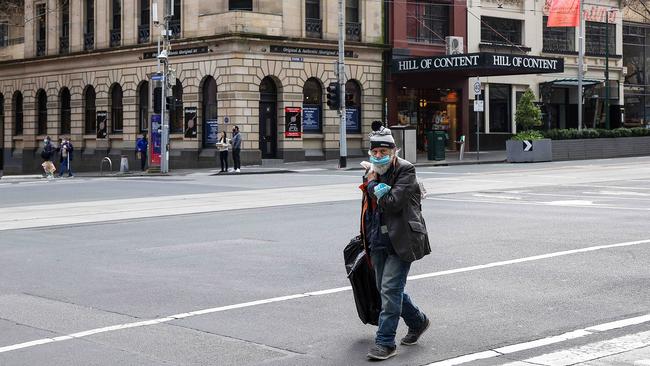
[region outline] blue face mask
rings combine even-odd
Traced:
[[[377,158],[373,156],[369,157],[371,158],[369,159],[372,164],[379,165],[385,165],[389,163],[391,158],[391,157],[387,155],[380,158]]]

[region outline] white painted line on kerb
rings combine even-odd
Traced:
[[[177,314],[150,320],[121,324],[88,330],[61,336],[36,340],[8,346],[0,347],[1,353],[32,347],[40,345],[85,337],[96,334],[131,328],[153,325],[190,317],[267,304],[303,298],[327,295],[351,290],[350,286],[341,287],[302,293],[212,308]],[[640,245],[650,243],[650,239],[596,246],[515,259],[468,267],[411,276],[407,278],[412,281],[423,279],[473,271],[516,264],[575,254],[607,249]],[[610,323],[593,326],[584,330],[590,334],[597,331],[618,328],[650,321],[650,314],[644,316]],[[492,350],[461,357],[453,360],[468,360],[461,363],[484,358],[495,357],[502,354]],[[553,338],[559,341],[568,339],[570,333]],[[435,363],[434,365],[456,365],[460,363]],[[539,340],[528,343],[532,344],[549,344]]]

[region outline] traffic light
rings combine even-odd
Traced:
[[[345,106],[348,107],[353,107],[354,105],[354,94],[350,93],[345,93]]]
[[[330,109],[334,110],[338,110],[340,106],[340,92],[339,83],[335,82],[331,82],[328,86],[326,90],[327,90],[327,104]]]
[[[153,90],[153,110],[155,114],[159,114],[161,113],[162,105],[161,96],[162,98],[162,88],[160,87],[155,87]]]

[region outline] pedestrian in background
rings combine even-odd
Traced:
[[[141,171],[145,171],[145,168],[147,159],[148,143],[147,139],[146,134],[143,133],[137,140],[136,143],[136,158],[140,160],[141,170]]]
[[[221,169],[220,172],[228,172],[228,151],[231,140],[227,138],[226,131],[222,131],[219,139],[216,145],[219,152]]]
[[[240,134],[238,126],[234,126],[232,130],[232,143],[233,159],[234,171],[238,173],[240,172],[240,154],[241,148],[242,138]]]
[[[45,177],[49,179],[53,178],[53,174],[56,169],[53,163],[52,164],[52,159],[55,153],[55,149],[51,142],[50,136],[46,136],[44,140],[44,146],[41,152],[41,157],[43,160],[42,166],[44,170]]]
[[[68,177],[73,177],[72,166],[71,168],[71,163],[73,159],[73,152],[74,148],[70,140],[64,137],[63,137],[60,145],[58,149],[60,153],[60,170],[59,177],[62,177],[65,172],[68,171]]]
[[[369,251],[375,274],[377,287],[380,292],[382,305],[374,345],[368,350],[367,358],[378,360],[384,360],[397,354],[395,340],[400,315],[408,327],[408,333],[401,340],[402,345],[414,345],[429,326],[430,320],[418,308],[404,291],[411,263],[420,259],[431,252],[426,227],[421,211],[421,190],[416,178],[415,168],[411,163],[396,156],[397,150],[391,131],[383,126],[378,120],[372,123],[372,131],[370,135],[370,163],[365,162],[366,172],[363,186],[363,237],[364,245]]]

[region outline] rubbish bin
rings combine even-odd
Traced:
[[[412,163],[416,163],[417,155],[416,136],[417,136],[415,127],[410,126],[406,126],[397,125],[389,127],[395,140],[397,146],[400,150],[398,156]]]
[[[428,147],[428,160],[445,160],[446,136],[446,132],[442,130],[436,130],[434,131],[427,131]]]
[[[126,155],[121,155],[120,169],[120,173],[126,173],[129,171],[128,158]]]

